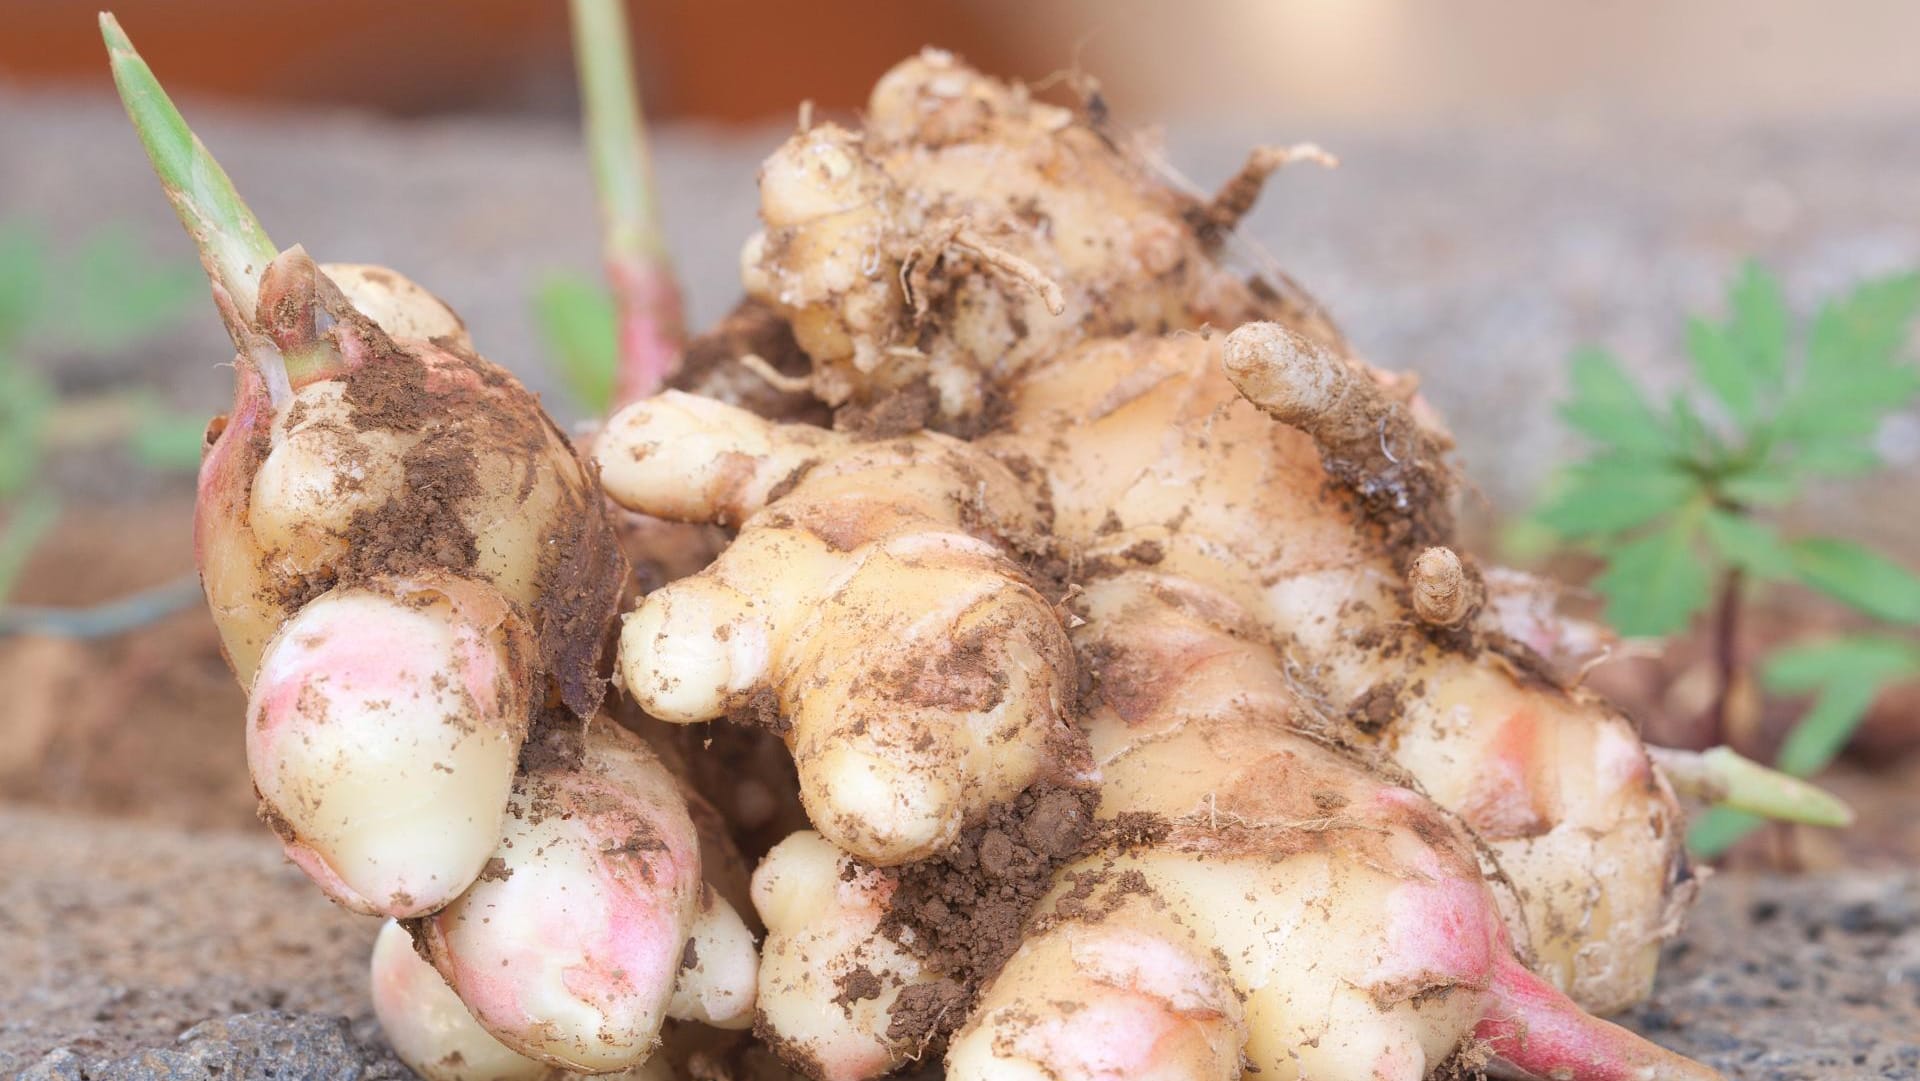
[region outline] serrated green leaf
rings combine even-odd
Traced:
[[[1684,458],[1697,462],[1715,462],[1724,457],[1726,452],[1725,444],[1714,435],[1713,431],[1700,415],[1687,394],[1683,391],[1674,394],[1669,401],[1674,435],[1673,441]]]
[[[1566,538],[1580,538],[1629,530],[1649,522],[1685,504],[1701,491],[1699,483],[1689,476],[1636,461],[1602,457],[1571,468],[1562,489],[1537,513],[1540,521]]]
[[[1728,336],[1759,389],[1764,392],[1777,392],[1783,384],[1789,332],[1789,316],[1782,290],[1777,279],[1758,262],[1750,260],[1744,266],[1730,293],[1730,318]]]
[[[1719,481],[1719,489],[1723,495],[1743,505],[1766,507],[1780,506],[1791,502],[1799,493],[1801,485],[1797,479],[1778,470],[1770,468],[1733,474]]]
[[[1723,807],[1711,807],[1693,821],[1687,833],[1687,843],[1690,850],[1703,858],[1714,858],[1766,823],[1764,819],[1750,813]]]
[[[1911,273],[1865,282],[1848,295],[1824,306],[1818,313],[1808,347],[1809,375],[1828,376],[1870,363],[1883,364],[1893,359],[1907,340],[1910,325],[1920,311],[1920,273]]]
[[[1883,686],[1879,681],[1841,681],[1828,684],[1817,696],[1812,706],[1790,732],[1776,762],[1783,771],[1796,776],[1809,776],[1828,765],[1846,746]]]
[[[1876,618],[1907,624],[1920,624],[1920,578],[1905,568],[1860,545],[1836,538],[1811,538],[1789,544],[1796,577],[1805,584]]]
[[[23,338],[35,321],[45,283],[47,258],[44,245],[36,230],[23,223],[0,223],[0,349],[4,349]]]
[[[1847,636],[1786,647],[1773,652],[1762,665],[1762,684],[1773,693],[1793,694],[1813,691],[1834,683],[1877,683],[1920,675],[1920,643],[1888,636],[1863,634]]]
[[[1689,319],[1687,331],[1687,347],[1694,371],[1725,407],[1732,418],[1743,428],[1755,419],[1757,395],[1755,375],[1730,331],[1697,318]]]
[[[1883,464],[1878,453],[1863,443],[1841,440],[1804,444],[1794,455],[1794,465],[1803,473],[1833,476],[1846,476],[1872,471]]]
[[[1611,552],[1607,568],[1591,585],[1607,599],[1606,611],[1609,622],[1627,636],[1662,636],[1682,630],[1709,600],[1709,573],[1693,544],[1693,523],[1683,521],[1620,546]]]
[[[1784,543],[1773,528],[1750,518],[1714,508],[1708,510],[1703,520],[1704,534],[1717,553],[1730,564],[1762,579],[1775,580],[1791,577],[1794,573],[1794,562]]]
[[[1646,454],[1662,454],[1672,449],[1670,436],[1635,384],[1610,354],[1597,349],[1582,349],[1574,355],[1571,371],[1572,395],[1559,409],[1567,423],[1600,444]]]
[[[575,275],[555,275],[542,284],[535,295],[535,314],[550,356],[569,391],[581,408],[591,416],[605,416],[614,397],[618,362],[617,321],[613,302],[601,285]]]
[[[1782,404],[1776,427],[1783,436],[1807,445],[1837,441],[1846,447],[1871,436],[1886,415],[1900,408],[1920,390],[1920,370],[1899,360],[1916,313],[1920,313],[1920,273],[1867,282],[1846,296],[1826,304],[1816,315],[1809,340],[1805,369],[1792,395]]]

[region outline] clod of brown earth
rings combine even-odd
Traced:
[[[994,808],[986,820],[964,831],[954,845],[933,859],[892,871],[898,885],[884,933],[919,953],[935,970],[949,974],[950,978],[905,988],[892,1011],[888,1037],[932,1051],[964,1020],[973,995],[1019,947],[1028,913],[1051,886],[1056,869],[1081,854],[1097,835],[1092,817],[1097,798],[1095,790],[1044,783],[1029,788],[1011,802]]]

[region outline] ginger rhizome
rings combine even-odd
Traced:
[[[199,144],[110,15],[101,17],[117,83],[169,198],[199,249],[237,353],[234,409],[210,425],[196,504],[196,555],[226,657],[249,696],[245,744],[262,811],[293,860],[334,900],[354,911],[400,918],[437,976],[404,973],[386,943],[375,959],[381,1012],[403,1057],[430,1076],[480,1076],[457,1066],[469,1050],[510,1077],[629,1070],[652,1060],[668,1017],[736,1030],[752,1019],[758,963],[740,881],[731,900],[707,876],[732,872],[739,860],[712,813],[646,745],[601,712],[607,681],[603,661],[629,566],[590,466],[512,374],[477,355],[458,317],[424,290],[384,267],[316,265],[299,246],[277,254],[222,170]],[[463,1003],[473,1026],[452,1023],[447,998]]]
[[[715,330],[689,342],[673,389],[627,405],[578,451],[509,374],[480,358],[450,309],[392,272],[276,253],[109,22],[117,74],[168,191],[203,252],[239,356],[235,409],[211,430],[197,529],[209,600],[250,701],[246,741],[265,813],[296,862],[341,905],[392,918],[373,955],[374,1001],[397,1051],[432,1081],[567,1075],[873,1078],[942,1056],[951,1078],[1419,1079],[1443,1070],[1604,1081],[1717,1076],[1592,1016],[1640,1001],[1696,887],[1666,761],[1692,791],[1708,785],[1694,761],[1653,757],[1623,716],[1578,685],[1579,661],[1605,633],[1554,613],[1550,588],[1472,559],[1455,536],[1449,435],[1409,378],[1364,363],[1315,304],[1282,276],[1241,274],[1233,231],[1271,173],[1290,160],[1331,161],[1313,147],[1262,148],[1212,197],[1188,192],[1094,105],[1056,106],[929,50],[881,79],[860,129],[804,124],[761,171],[762,228],[741,254],[746,300]]]
[[[1177,192],[1102,127],[928,53],[883,78],[862,133],[813,127],[775,153],[761,176],[765,225],[743,254],[748,293],[788,319],[846,436],[802,424],[769,425],[678,395],[639,404],[615,421],[598,448],[616,498],[648,513],[738,526],[738,539],[712,568],[643,601],[622,635],[628,689],[656,711],[677,694],[700,700],[686,718],[734,713],[770,687],[776,726],[800,721],[812,690],[832,688],[835,717],[897,717],[897,684],[794,663],[791,623],[895,672],[903,626],[941,626],[951,617],[907,588],[834,611],[834,593],[876,569],[906,505],[943,498],[974,541],[993,545],[1063,607],[1025,609],[1024,637],[1084,622],[1071,663],[1091,769],[1063,744],[1047,782],[1083,781],[1098,795],[1081,860],[1015,859],[1052,889],[990,961],[937,948],[916,870],[849,833],[828,799],[873,791],[871,765],[823,776],[808,764],[823,748],[789,732],[818,831],[778,845],[756,875],[755,901],[770,931],[762,956],[761,1033],[806,1073],[835,1078],[870,1077],[920,1057],[957,1029],[948,1069],[970,1076],[1209,1076],[1420,1077],[1460,1054],[1554,1076],[1711,1076],[1579,1011],[1620,1009],[1647,994],[1658,952],[1693,893],[1674,796],[1623,717],[1557,676],[1549,655],[1587,632],[1504,596],[1455,544],[1448,434],[1408,379],[1369,368],[1298,293],[1234,277],[1218,261],[1224,235],[1277,155],[1260,156],[1212,202]],[[1002,507],[998,476],[956,498],[930,447],[901,470],[809,499],[815,475],[855,447],[882,458],[921,424],[970,437],[969,452],[1000,463],[1043,523],[1037,532]],[[912,761],[967,754],[971,727],[926,727]],[[951,876],[986,873],[977,847],[940,854]],[[646,499],[622,493],[622,470],[653,475]],[[904,794],[887,801],[882,823],[923,812]],[[1323,932],[1278,949],[1320,914]],[[959,831],[987,815],[961,804]],[[1094,900],[1125,917],[1089,918]]]

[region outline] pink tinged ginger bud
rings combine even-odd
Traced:
[[[496,847],[531,706],[531,639],[517,614],[490,586],[446,575],[434,574],[335,589],[305,605],[267,646],[250,698],[246,736],[249,765],[266,816],[292,859],[335,901],[357,912],[405,918],[436,911],[477,879]]]
[[[604,718],[594,723],[580,762],[530,770],[517,780],[497,852],[480,882],[421,926],[433,962],[484,1027],[517,1052],[566,1068],[598,1074],[638,1066],[653,1052],[699,913],[701,872],[696,834],[675,781],[639,739]]]
[[[528,1058],[506,1047],[482,1028],[436,970],[416,953],[410,938],[399,924],[389,921],[377,937],[371,960],[371,993],[375,1011],[390,1045],[406,1065],[427,1081],[553,1081],[560,1073],[550,1065]]]

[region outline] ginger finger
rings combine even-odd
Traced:
[[[439,573],[335,589],[301,608],[267,648],[250,699],[246,730],[248,761],[266,816],[292,859],[337,902],[358,912],[406,917],[433,911],[457,896],[478,875],[496,843],[529,712],[531,638],[509,605],[486,586]]]
[[[798,133],[769,158],[761,174],[762,231],[743,251],[743,284],[750,295],[781,312],[811,359],[814,393],[831,406],[861,409],[906,393],[925,393],[925,425],[945,431],[977,431],[995,389],[1085,337],[1138,328],[1160,331],[1282,317],[1290,303],[1263,283],[1244,282],[1215,259],[1216,240],[1198,235],[1188,221],[1204,212],[1202,201],[1159,176],[1150,150],[1111,137],[1091,110],[1075,111],[1035,100],[1023,87],[986,78],[949,54],[931,49],[894,67],[874,87],[861,133],[822,123]],[[1315,333],[1338,337],[1316,320]]]
[[[1096,676],[1103,704],[1088,717],[1103,776],[1101,817],[1149,813],[1164,822],[1162,835],[1123,853],[1089,857],[1061,874],[1054,894],[1035,915],[1028,938],[956,1040],[948,1062],[955,1078],[1018,1076],[1019,1062],[1042,1056],[1050,1078],[1072,1079],[1114,1076],[1233,1077],[1242,1063],[1262,1077],[1419,1081],[1472,1038],[1515,1067],[1534,1074],[1597,1081],[1629,1077],[1707,1079],[1718,1075],[1586,1015],[1518,963],[1466,835],[1426,800],[1299,734],[1288,724],[1291,694],[1276,656],[1243,634],[1251,618],[1219,594],[1137,571],[1092,585],[1078,646],[1103,659]],[[1053,977],[1066,964],[1098,987]]]
[[[390,1045],[404,1063],[427,1081],[554,1081],[560,1071],[548,1064],[522,1055],[501,1043],[479,1025],[437,971],[415,952],[411,938],[399,923],[390,921],[383,926],[375,942],[371,962],[371,996],[375,1012]]]
[[[1411,773],[1438,803],[1463,817],[1518,889],[1512,933],[1531,939],[1544,970],[1591,1010],[1616,1010],[1647,995],[1662,940],[1674,933],[1696,887],[1684,854],[1679,807],[1626,721],[1592,696],[1570,689],[1526,654],[1525,641],[1505,629],[1514,622],[1505,599],[1456,628],[1437,628],[1418,619],[1401,567],[1422,550],[1412,542],[1438,515],[1412,520],[1332,480],[1323,443],[1298,427],[1274,422],[1235,387],[1220,339],[1136,337],[1086,343],[1020,381],[1005,431],[982,440],[998,454],[1023,456],[1049,478],[1056,535],[1084,547],[1089,567],[1143,566],[1219,590],[1256,619],[1255,632],[1286,645],[1287,677],[1312,708],[1311,724],[1328,738],[1364,747]],[[1380,380],[1348,374],[1332,369],[1348,393],[1372,395]],[[1240,342],[1273,339],[1274,330],[1254,328]]]
[[[1403,564],[1426,547],[1451,541],[1454,525],[1449,504],[1453,478],[1441,458],[1444,448],[1402,402],[1389,395],[1376,380],[1323,347],[1280,323],[1249,323],[1228,334],[1221,351],[1227,373],[1245,398],[1279,421],[1302,430],[1316,441],[1328,474],[1357,493],[1370,514],[1383,523],[1391,523],[1390,547]]]
[[[937,852],[980,813],[1044,778],[1065,779],[1073,770],[1074,735],[1065,718],[1073,664],[1059,619],[1009,556],[1014,539],[1037,536],[1041,526],[1018,481],[1003,465],[954,441],[931,435],[870,445],[798,425],[771,425],[741,411],[670,392],[616,416],[599,443],[609,494],[637,512],[740,523],[740,536],[708,570],[650,593],[622,627],[620,663],[625,685],[648,714],[677,722],[748,712],[777,728],[793,750],[804,802],[816,827],[842,848],[883,865],[911,861]]]
[[[603,1073],[641,1065],[653,1053],[662,1023],[676,1006],[698,1019],[736,1025],[752,1012],[751,982],[738,974],[754,969],[751,940],[719,894],[703,890],[698,839],[677,782],[639,738],[604,720],[589,731],[580,759],[530,769],[517,778],[500,842],[480,880],[457,899],[416,926],[415,935],[429,958],[487,1031],[521,1054],[570,1069]],[[690,979],[685,995],[675,996],[675,982]],[[686,965],[692,938],[695,964]]]
[[[896,889],[893,880],[874,868],[864,868],[815,832],[802,831],[778,843],[763,860],[753,876],[754,905],[769,930],[761,961],[759,1032],[785,1060],[817,1081],[849,1081],[880,1076],[907,1060],[915,1048],[889,1036],[889,1017],[905,988],[932,985],[940,976],[882,930]]]

